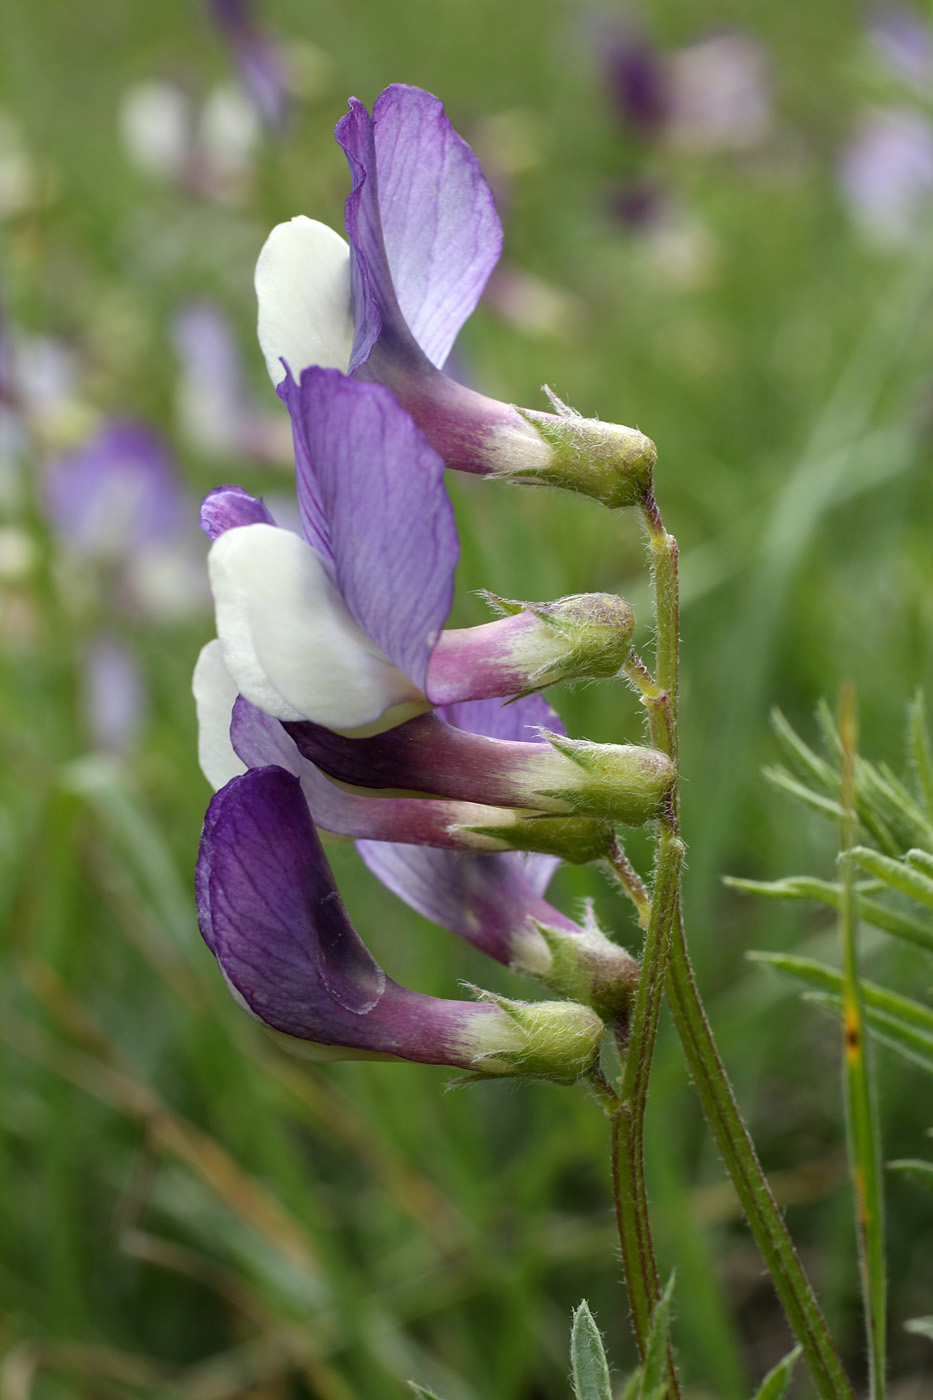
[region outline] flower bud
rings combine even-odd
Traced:
[[[493,739],[456,728],[434,715],[423,715],[376,736],[352,740],[309,722],[287,722],[284,726],[303,755],[334,779],[365,789],[395,789],[493,805],[531,808],[541,812],[595,817],[603,821],[639,825],[662,813],[677,774],[673,764],[663,752],[642,746],[599,744],[574,740],[542,730],[543,743]]]
[[[564,929],[534,921],[534,927],[546,944],[550,957],[550,966],[536,974],[555,992],[591,1006],[607,1020],[615,1021],[627,1015],[636,990],[640,971],[638,962],[623,948],[609,939],[599,928],[590,907],[584,926],[570,934]]]
[[[474,1073],[484,1075],[519,1075],[546,1079],[561,1083],[572,1083],[593,1066],[598,1056],[604,1028],[598,1016],[587,1007],[566,1001],[535,1003],[518,1002],[490,992],[476,989],[479,1002],[494,1006],[500,1014],[476,1024],[472,1044]]]
[[[486,593],[487,602],[504,614],[501,620],[466,629],[450,629],[442,632],[433,650],[428,666],[427,693],[432,702],[439,705],[494,695],[526,694],[562,680],[599,679],[616,676],[627,658],[635,620],[630,606],[616,595],[594,594],[573,595],[550,603],[529,603],[503,599]]]

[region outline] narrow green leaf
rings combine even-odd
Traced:
[[[829,820],[838,822],[841,817],[841,808],[838,802],[815,792],[796,780],[785,769],[766,767],[763,771],[764,778],[775,787],[785,792]]]
[[[905,1322],[904,1326],[906,1331],[933,1340],[933,1316],[913,1318]]]
[[[812,750],[797,733],[780,710],[776,708],[771,711],[772,727],[786,758],[802,780],[812,782],[824,793],[834,798],[838,795],[840,782],[837,770]]]
[[[851,850],[851,855],[860,867],[876,878],[884,880],[886,884],[928,907],[933,908],[933,879],[901,860],[893,859],[869,848],[857,846]]]
[[[442,1400],[434,1392],[413,1380],[408,1380],[407,1384],[414,1394],[421,1400]]]
[[[888,1016],[872,1007],[867,1009],[867,1019],[873,1038],[927,1072],[933,1074],[933,1037],[904,1024],[901,1020]],[[805,998],[827,1008],[840,1017],[842,1013],[842,1000],[840,996],[818,992],[804,993]]]
[[[573,1315],[571,1347],[572,1382],[576,1400],[612,1400],[612,1395],[609,1370],[602,1339],[586,1300],[583,1300]]]
[[[862,979],[860,986],[868,1011],[877,1010],[891,1020],[905,1022],[905,1029],[916,1028],[933,1038],[933,1010],[921,1003]],[[842,976],[838,970],[809,958],[792,955],[753,952],[748,955],[751,960],[765,963],[797,978],[818,991],[832,994],[838,1003],[841,996]]]
[[[762,882],[726,877],[725,882],[728,886],[770,898],[813,900],[838,910],[840,901],[840,888],[838,884],[807,877],[792,877],[773,882]],[[933,952],[933,925],[888,907],[859,893],[857,901],[858,913],[861,920],[892,935]],[[858,889],[877,888],[877,883],[870,886],[859,885]]]
[[[933,878],[933,854],[927,850],[912,848],[906,853],[905,860],[910,865]]]
[[[671,1320],[671,1305],[676,1275],[672,1273],[655,1307],[644,1360],[640,1400],[651,1400],[658,1390],[663,1400],[665,1375]]]
[[[933,820],[933,758],[925,712],[925,703],[922,691],[918,691],[909,709],[910,741],[910,753],[920,792],[929,817]]]
[[[753,1400],[783,1400],[790,1385],[796,1363],[801,1353],[801,1348],[797,1347],[786,1356],[766,1375],[760,1388],[756,1394]]]
[[[896,1170],[904,1173],[933,1191],[933,1163],[920,1159],[897,1159],[886,1163],[889,1169]]]

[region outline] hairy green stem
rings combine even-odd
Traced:
[[[651,1240],[644,1175],[642,1127],[659,1006],[661,977],[665,978],[672,1013],[701,1102],[746,1216],[794,1332],[803,1349],[821,1400],[854,1400],[853,1392],[759,1161],[718,1052],[700,997],[686,944],[680,898],[680,874],[684,850],[678,834],[679,807],[676,787],[659,837],[656,888],[631,1034],[627,1047],[620,1109],[614,1117],[613,1160],[619,1226],[637,1336],[641,1336],[648,1300],[658,1297],[658,1281]],[[652,744],[678,760],[677,712],[679,635],[678,546],[666,531],[652,493],[647,492],[641,508],[648,534],[656,607],[656,676],[652,676],[633,650],[625,669],[645,704]],[[615,872],[629,895],[624,870]]]
[[[618,1027],[617,1038],[623,1069],[618,1107],[612,1115],[612,1161],[614,1194],[618,1229],[635,1334],[640,1353],[644,1360],[654,1310],[660,1295],[659,1278],[651,1234],[645,1178],[643,1129],[649,1078],[659,1018],[671,925],[678,902],[683,845],[666,824],[660,835],[650,920],[645,941],[641,974],[630,1028]],[[667,1364],[669,1394],[674,1397],[681,1395],[672,1351]]]

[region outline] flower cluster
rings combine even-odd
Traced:
[[[581,926],[546,901],[545,890],[559,860],[600,861],[616,851],[615,824],[640,825],[665,813],[676,776],[669,756],[652,748],[572,740],[539,692],[556,681],[615,677],[629,660],[634,618],[623,599],[590,593],[543,604],[489,598],[499,617],[480,627],[447,630],[459,546],[444,468],[566,486],[615,506],[637,503],[650,486],[654,447],[642,434],[560,412],[542,415],[494,402],[452,381],[442,369],[458,330],[478,300],[501,247],[499,220],[477,162],[430,93],[396,85],[377,99],[372,116],[356,100],[336,131],[352,171],[345,240],[305,217],[273,230],[257,266],[260,342],[293,428],[300,534],[279,526],[263,502],[235,485],[216,488],[201,506],[218,635],[202,652],[194,676],[202,770],[217,791],[205,820],[197,877],[200,927],[236,999],[268,1027],[311,1056],[400,1058],[462,1067],[478,1074],[532,1074],[570,1082],[594,1065],[606,1019],[624,1016],[639,974],[635,961],[602,933],[589,912]],[[483,991],[475,1002],[444,1001],[407,990],[387,979],[349,922],[318,838],[318,830],[356,839],[365,864],[406,903],[501,962],[541,980],[562,999],[536,1004],[516,1003]]]

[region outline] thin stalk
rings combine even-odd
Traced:
[[[659,824],[653,894],[649,903],[644,887],[618,845],[609,860],[622,888],[638,908],[642,926],[647,928],[637,995],[630,1023],[616,1028],[617,1042],[623,1067],[619,1107],[612,1117],[612,1165],[617,1221],[635,1334],[641,1357],[645,1358],[653,1314],[661,1293],[651,1233],[644,1165],[644,1118],[666,970],[670,932],[680,897],[680,879],[684,850],[678,831],[679,798],[675,785],[664,819]],[[652,743],[676,762],[678,657],[677,614],[677,544],[665,531],[650,495],[645,507],[658,609],[656,656],[657,677],[653,677],[633,649],[625,668],[646,706]],[[667,1349],[667,1388],[673,1400],[681,1395],[672,1348]],[[665,619],[675,618],[673,633],[660,627],[662,594]]]
[[[814,1295],[756,1155],[754,1146],[740,1113],[701,1002],[687,948],[679,897],[675,902],[666,976],[668,998],[677,1030],[706,1115],[751,1228],[793,1330],[802,1347],[822,1400],[854,1400],[853,1393]],[[626,668],[631,679],[642,689],[652,741],[676,760],[679,615],[676,541],[667,533],[653,496],[647,493],[642,506],[649,539],[656,606],[657,672],[655,687],[651,687],[632,665]],[[672,829],[676,832],[677,810],[675,793],[671,811]]]
[[[635,1334],[641,1357],[645,1358],[654,1310],[660,1296],[659,1278],[651,1234],[644,1169],[643,1127],[650,1071],[660,1011],[670,929],[679,896],[679,884],[684,846],[668,827],[660,835],[653,899],[636,999],[629,1032],[618,1027],[617,1039],[624,1068],[618,1106],[611,1118],[613,1183],[618,1229]],[[670,1397],[679,1397],[680,1391],[672,1351],[666,1364]]]
[[[857,925],[853,846],[856,837],[855,788],[857,726],[853,688],[846,686],[841,693],[840,712],[842,799],[839,924],[842,955],[842,1003],[844,1030],[844,1073],[847,1131],[850,1168],[855,1188],[858,1247],[869,1365],[869,1393],[872,1400],[884,1400],[886,1338],[883,1198],[879,1148],[880,1139],[868,1055],[863,996],[858,974]]]
[[[651,897],[643,882],[628,858],[620,842],[615,838],[607,856],[607,860],[621,887],[634,905],[638,914],[639,925],[643,930],[648,928],[651,912]]]

